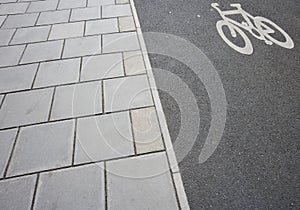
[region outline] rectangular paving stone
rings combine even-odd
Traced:
[[[115,17],[126,16],[132,16],[132,14],[131,9],[129,4],[126,4],[122,5],[111,5],[103,6],[102,9],[102,17],[105,18]]]
[[[117,32],[119,31],[117,19],[115,18],[109,18],[111,19],[94,20],[88,21],[86,22],[86,26],[85,35],[92,35],[108,33],[112,33]]]
[[[82,8],[72,9],[70,21],[80,21],[84,20],[97,19],[101,18],[101,7],[88,7],[86,8]]]
[[[60,0],[59,2],[58,9],[67,9],[72,8],[85,7],[86,5],[86,1],[88,0]]]
[[[0,15],[16,14],[25,13],[26,10],[29,4],[30,3],[9,3],[7,4],[1,4],[0,7]]]
[[[131,129],[131,125],[130,121],[129,112],[123,112],[94,117],[84,118],[78,119],[77,126],[76,144],[75,155],[75,163],[80,163],[96,161],[103,160],[125,156],[132,155],[134,154],[133,139]]]
[[[113,0],[88,0],[88,7],[93,6],[99,6],[115,4],[115,1]]]
[[[130,52],[125,52],[123,53],[124,57],[124,63],[125,71],[126,75],[132,75],[146,73],[146,71],[143,57],[141,51],[128,51]]]
[[[77,84],[58,87],[56,89],[51,116],[51,119],[55,120],[68,118],[88,115],[102,113],[102,90],[100,81],[95,81],[97,82],[81,83]]]
[[[175,192],[165,152],[161,153],[151,154],[112,161],[108,161],[106,169],[107,171],[107,204],[108,209],[179,209],[175,195]]]
[[[9,94],[6,96],[1,109],[0,110],[0,128],[5,128],[35,123],[47,121],[53,92],[53,88],[47,88],[49,89],[33,90],[27,91]]]
[[[122,57],[121,53],[118,53],[114,54],[108,54],[95,56],[85,57],[83,59],[81,74],[81,81],[91,80],[98,79],[109,78],[121,76],[124,76],[124,71],[123,66]]]
[[[0,181],[0,209],[14,209],[12,210],[19,209],[30,210],[32,202],[35,187],[36,179],[36,175],[32,175],[28,176],[25,176],[17,178],[5,180]]]
[[[0,93],[2,93],[20,90],[30,89],[38,66],[37,64],[32,64],[30,65],[26,65],[10,67],[4,68],[0,70]]]
[[[37,27],[33,27],[23,28],[17,29],[17,30],[11,42],[11,44],[20,44],[25,43],[38,42],[45,41],[47,40],[50,29],[50,26],[41,26]]]
[[[15,139],[17,133],[17,129],[12,129],[10,130],[6,130],[0,131],[0,178],[2,178],[11,153]],[[0,194],[1,196],[1,192]],[[1,203],[0,205],[1,207]]]
[[[18,28],[23,27],[34,26],[36,21],[38,17],[38,13],[31,13],[33,14],[28,14],[12,15],[8,16],[5,21],[3,25],[2,24],[2,28]]]
[[[121,78],[106,80],[104,82],[104,90],[105,112],[109,112],[121,110],[125,110],[135,108],[148,106],[153,105],[153,103],[149,85],[148,80],[146,75],[140,75],[136,76]]]
[[[28,44],[23,56],[21,60],[21,63],[29,63],[34,62],[45,61],[49,60],[56,59],[60,58],[62,50],[63,44],[63,40],[59,40],[57,41],[52,41],[37,43],[32,44]]]
[[[84,22],[78,22],[74,23],[69,23],[57,24],[53,25],[50,33],[49,40],[60,39],[76,37],[80,37],[83,36],[84,30]]]
[[[37,25],[50,24],[61,23],[68,22],[70,13],[70,10],[62,10],[60,11],[54,11],[42,12],[39,17],[37,23]]]
[[[2,29],[4,30],[0,30],[0,46],[4,46],[8,45],[15,31],[15,29]]]
[[[58,0],[49,0],[45,1],[41,1],[31,2],[31,3],[27,11],[27,12],[31,13],[36,12],[48,11],[52,10],[56,10],[57,4],[58,4]]]
[[[35,80],[34,87],[43,87],[57,85],[66,84],[76,82],[79,80],[80,61],[80,57],[76,59],[70,59],[41,63]]]
[[[0,0],[0,3],[8,3],[17,2],[17,0]]]
[[[68,39],[65,41],[65,45],[63,54],[63,58],[74,57],[81,56],[98,54],[101,53],[101,37],[99,36],[89,36],[91,37],[86,37],[78,38]]]
[[[145,153],[159,150],[163,150],[164,148],[163,142],[160,129],[159,124],[157,117],[156,112],[154,107],[150,107],[148,108],[132,110],[131,111],[133,129],[135,140],[134,138],[137,154]]]
[[[140,49],[138,38],[136,32],[128,32],[124,33],[106,34],[103,35],[103,52],[107,53],[110,52],[116,52],[125,51],[136,50]]]
[[[11,66],[16,65],[18,64],[23,52],[25,48],[25,45],[17,45],[19,46],[14,46],[0,47],[0,67]]]
[[[71,165],[72,159],[72,152],[74,139],[74,135],[75,121],[72,120],[68,121],[49,123],[21,128],[13,154],[10,164],[8,169],[7,176],[12,176],[50,169]]]
[[[120,31],[123,32],[129,31],[133,31],[136,30],[135,24],[134,20],[132,16],[128,16],[130,17],[120,17],[118,18],[119,22]]]
[[[129,4],[129,0],[116,0],[116,4]]]
[[[95,164],[77,167],[68,169],[60,170],[52,172],[42,173],[39,180],[36,197],[35,205],[35,209],[41,209],[46,210],[51,209],[55,206],[56,209],[70,210],[79,209],[96,209],[105,210],[105,191],[103,163],[98,163],[100,164]]]

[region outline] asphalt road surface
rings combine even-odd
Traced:
[[[240,3],[243,9],[254,16],[262,16],[271,20],[287,32],[296,46],[292,49],[286,49],[275,44],[268,45],[243,30],[252,43],[254,51],[252,55],[245,55],[236,51],[224,42],[216,28],[216,22],[222,19],[218,12],[210,6],[215,1],[201,0],[191,0],[187,1],[177,0],[135,0],[141,27],[143,32],[161,32],[175,35],[184,38],[198,47],[210,59],[217,71],[222,82],[225,91],[227,104],[227,114],[224,132],[219,144],[212,156],[206,161],[200,164],[198,158],[209,131],[211,120],[211,103],[204,85],[186,65],[171,57],[155,54],[150,55],[152,67],[166,70],[176,75],[187,84],[197,100],[200,119],[199,134],[190,152],[179,164],[186,192],[191,209],[300,209],[300,71],[300,1],[290,0],[255,0],[219,1],[221,10],[230,10],[230,3]],[[160,91],[160,95],[170,131],[172,140],[176,139],[182,122],[179,106],[172,96],[165,91]],[[163,86],[164,78],[156,78],[158,87]],[[244,43],[237,37],[237,44]],[[225,27],[224,32],[229,37],[228,32]]]

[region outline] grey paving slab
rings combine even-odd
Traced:
[[[82,8],[72,9],[70,20],[71,21],[79,21],[84,20],[97,19],[101,18],[101,7],[85,7],[87,8]]]
[[[7,16],[0,16],[0,28],[2,24],[5,20]]]
[[[18,209],[30,210],[33,197],[36,180],[36,175],[30,175],[32,176],[27,176],[6,180],[0,181],[0,209],[9,209],[13,210]]]
[[[124,156],[133,155],[134,153],[133,139],[131,129],[131,125],[129,115],[129,111],[123,112],[94,117],[84,118],[78,119],[77,130],[75,156],[75,163],[80,163],[96,161],[120,157]]]
[[[110,52],[116,52],[125,51],[136,50],[140,49],[139,43],[136,32],[128,32],[124,33],[106,34],[103,35],[103,52],[107,53]]]
[[[51,41],[38,43],[28,44],[25,51],[20,63],[27,63],[45,61],[55,59],[59,59],[61,56],[61,54],[63,46],[63,40],[60,40],[56,41]]]
[[[126,4],[122,5],[111,5],[103,6],[102,9],[102,17],[105,18],[113,17],[128,16],[132,16],[132,14],[131,9],[129,4]]]
[[[104,180],[104,176],[103,163],[99,163],[101,164],[96,164],[61,170],[53,172],[42,173],[39,180],[36,197],[35,205],[35,209],[50,210],[54,207],[58,209],[70,210],[79,209],[105,209],[105,201]]]
[[[65,41],[65,45],[63,54],[63,58],[73,57],[89,55],[92,55],[101,53],[101,36],[89,36],[91,37],[86,37],[78,38],[68,39]]]
[[[150,107],[148,108],[133,110],[131,111],[133,130],[134,134],[134,138],[137,154],[143,153],[150,152],[164,149],[163,141],[162,139],[161,132],[155,109],[154,107]]]
[[[10,164],[8,168],[7,176],[11,176],[16,175],[29,173],[39,171],[71,165],[72,159],[72,154],[74,138],[74,134],[75,120],[70,120],[68,121],[64,121],[31,126],[27,127],[21,128],[13,154]]]
[[[118,20],[119,18],[119,23],[120,31],[123,32],[136,30],[135,24],[134,20],[132,16],[128,16],[130,17],[119,17]]]
[[[72,8],[85,7],[86,5],[86,1],[88,0],[60,0],[59,2],[58,9],[65,9]]]
[[[0,46],[4,46],[8,45],[10,40],[11,40],[12,37],[14,32],[15,32],[15,29],[2,29],[4,30],[0,30]]]
[[[14,46],[0,47],[0,67],[2,67],[16,65],[18,64],[22,54],[25,48],[25,45],[17,45],[19,46]]]
[[[133,75],[137,74],[146,73],[146,71],[143,57],[141,51],[131,51],[129,52],[125,52],[123,53],[124,57],[124,63],[125,71],[126,75]]]
[[[146,75],[138,75],[140,76],[135,76],[122,78],[112,79],[104,81],[104,91],[105,111],[108,112],[120,110],[124,110],[141,107],[153,105],[153,103],[149,85],[148,80]]]
[[[4,102],[0,111],[0,128],[3,128],[35,123],[47,121],[53,92],[53,88],[47,88],[49,89],[34,90],[22,92],[14,93],[6,95]]]
[[[35,80],[34,87],[43,87],[57,85],[66,84],[75,82],[79,81],[80,62],[80,58],[75,58],[77,59],[70,59],[41,63]]]
[[[82,116],[100,113],[102,112],[102,95],[101,84],[100,80],[95,82],[83,83],[72,85],[57,87],[56,89],[54,101],[51,115],[51,119],[61,119],[73,117]]]
[[[68,22],[70,13],[70,10],[62,10],[60,11],[52,11],[42,12],[39,17],[37,23],[37,25],[50,24],[61,23]]]
[[[3,25],[2,24],[2,28],[18,28],[23,27],[34,26],[35,23],[38,17],[38,13],[31,13],[33,14],[28,14],[12,15],[8,16],[5,21]]]
[[[38,27],[33,27],[23,28],[17,29],[17,30],[11,42],[11,44],[19,44],[26,43],[37,42],[46,41],[48,37],[48,35],[50,31],[50,26],[40,26]]]
[[[81,81],[91,80],[98,79],[109,78],[121,76],[124,76],[124,71],[123,66],[122,57],[121,53],[118,53],[114,54],[109,54],[94,56],[84,57],[83,60],[81,74]]]
[[[15,139],[17,133],[17,129],[13,129],[11,130],[6,130],[0,131],[0,178],[2,178],[11,153]],[[0,194],[1,196],[1,192]],[[1,207],[1,203],[0,205]]]
[[[0,0],[0,3],[8,3],[17,2],[17,0]]]
[[[107,195],[108,209],[178,209],[177,201],[175,196],[175,192],[172,181],[167,160],[165,153],[154,154],[111,161],[107,162]]]
[[[88,0],[88,7],[93,6],[108,5],[115,4],[115,1],[113,0]]]
[[[128,4],[129,2],[129,0],[116,0],[116,4]]]
[[[88,21],[86,22],[86,26],[85,35],[91,35],[108,33],[112,33],[117,32],[119,31],[117,19],[115,18],[109,18],[111,19],[94,20]]]
[[[38,66],[37,64],[32,64],[30,65],[26,65],[10,67],[4,68],[0,70],[0,93],[15,91],[20,90],[30,89]]]
[[[26,10],[29,4],[30,3],[9,3],[7,4],[1,4],[0,7],[0,15],[16,14],[25,13]]]
[[[49,40],[60,39],[70,38],[75,37],[79,37],[83,36],[84,30],[84,22],[76,22],[74,23],[70,23],[56,24],[52,26],[49,38]]]
[[[40,12],[44,11],[55,10],[57,8],[58,0],[48,0],[46,1],[41,1],[31,2],[31,3],[27,11],[28,12]]]

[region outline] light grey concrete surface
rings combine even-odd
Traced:
[[[86,24],[86,29],[85,34],[88,35],[102,34],[109,33],[118,32],[118,23],[116,18],[108,18],[110,19],[95,20],[87,21]]]
[[[23,28],[17,29],[17,30],[11,41],[11,44],[20,44],[24,43],[37,42],[46,41],[50,30],[50,26],[40,26],[38,27],[33,27]]]

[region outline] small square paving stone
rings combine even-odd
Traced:
[[[4,102],[0,111],[0,128],[4,128],[17,126],[47,121],[53,92],[53,88],[47,88],[49,89],[33,90],[15,93],[10,94],[6,95]]]
[[[84,20],[97,19],[101,18],[101,7],[89,7],[87,8],[82,8],[72,9],[70,21],[80,21]]]
[[[116,52],[125,51],[136,50],[140,49],[138,38],[136,32],[129,32],[125,33],[105,34],[103,36],[103,52],[107,53],[110,52]]]
[[[153,103],[149,85],[148,80],[146,75],[138,75],[140,76],[135,76],[122,78],[112,79],[104,81],[104,90],[105,112],[109,112],[113,111],[124,110],[135,108],[148,106],[153,105]]]
[[[81,73],[81,80],[83,81],[97,79],[109,78],[121,76],[124,76],[122,57],[121,53],[117,53],[115,54],[108,54],[95,56],[85,57],[84,56],[83,61]]]
[[[128,16],[130,17],[120,17],[119,20],[119,24],[120,30],[121,32],[130,31],[136,30],[135,25],[135,24],[134,20],[132,16]]]
[[[32,13],[33,12],[40,12],[44,11],[55,10],[57,6],[58,2],[58,0],[49,0],[45,1],[41,1],[31,2],[29,7],[27,11],[28,12]]]
[[[43,87],[48,86],[65,84],[70,83],[77,82],[79,79],[80,62],[80,58],[76,58],[78,59],[70,59],[41,63],[35,80],[34,87]]]
[[[13,33],[15,32],[15,29],[2,29],[4,30],[0,30],[0,46],[4,46],[9,44],[9,40],[10,42],[12,35],[13,37]]]
[[[64,121],[31,126],[27,127],[21,128],[17,141],[10,164],[8,169],[7,176],[19,175],[33,172],[45,170],[71,165],[72,159],[72,154],[74,138],[74,134],[75,120],[70,120],[68,121]]]
[[[38,66],[37,64],[33,64],[31,65],[26,65],[10,67],[4,68],[0,70],[0,93],[1,93],[20,90],[30,89]]]
[[[60,11],[54,11],[42,12],[40,15],[38,20],[37,25],[50,24],[61,23],[68,22],[69,18],[70,10],[62,10]]]
[[[85,7],[86,5],[86,1],[88,0],[60,0],[58,7],[58,9],[65,9],[72,8]]]
[[[36,179],[36,175],[33,175],[29,176],[25,176],[17,178],[5,180],[0,181],[0,209],[6,210],[9,209],[15,210],[18,209],[30,210],[31,208],[32,201],[35,187]]]
[[[52,41],[37,43],[27,45],[27,47],[21,60],[21,63],[29,63],[34,62],[45,61],[49,60],[56,59],[60,58],[63,45],[63,40],[59,40],[57,41]]]
[[[55,94],[51,116],[51,119],[57,120],[58,119],[63,119],[68,118],[88,115],[100,113],[102,112],[102,97],[101,84],[100,80],[95,82],[83,83],[72,85],[57,87]]]
[[[30,3],[10,3],[8,4],[1,4],[0,7],[0,15],[16,14],[25,13],[26,10],[29,4]]]
[[[132,119],[133,129],[135,140],[136,150],[138,154],[143,153],[155,151],[164,149],[161,133],[157,117],[156,112],[154,107],[150,107],[148,108],[132,110],[131,113]]]
[[[35,27],[23,28],[17,29],[17,30],[11,42],[11,44],[18,44],[34,42],[46,41],[50,30],[50,26],[38,26],[40,27]]]
[[[101,53],[101,36],[89,36],[91,37],[86,37],[78,38],[68,39],[65,41],[65,45],[63,54],[63,58],[74,57],[88,55],[92,55]]]
[[[9,66],[17,65],[18,64],[23,52],[25,48],[25,45],[17,45],[19,46],[14,46],[0,47],[0,67]]]
[[[88,21],[86,23],[86,28],[85,35],[91,35],[100,34],[117,32],[119,31],[118,27],[118,23],[116,18],[111,18],[109,19],[96,20]]]
[[[4,174],[5,169],[9,159],[9,157],[11,153],[15,139],[17,133],[17,129],[11,129],[13,130],[8,130],[0,131],[0,178],[2,178]],[[1,207],[1,203],[0,205]]]
[[[77,130],[75,156],[75,163],[80,163],[97,161],[120,157],[124,156],[133,155],[134,153],[133,139],[131,129],[131,125],[130,121],[129,112],[123,112],[94,117],[84,118],[78,119]]]
[[[95,164],[83,166],[51,172],[41,174],[38,185],[35,204],[35,209],[52,210],[55,206],[55,209],[71,210],[78,209],[88,209],[92,210],[95,209],[105,210],[105,191],[103,163],[98,163],[100,164]]]
[[[131,9],[129,4],[125,4],[123,5],[111,5],[103,6],[102,9],[102,17],[105,18],[115,17],[126,16],[132,16]]]
[[[23,27],[34,26],[35,23],[38,17],[38,13],[31,13],[33,14],[28,14],[14,15],[8,16],[5,21],[2,27],[3,28],[16,28]]]
[[[70,38],[75,37],[79,37],[83,36],[84,30],[84,22],[77,22],[75,23],[69,23],[57,24],[53,25],[50,33],[49,40],[58,39]]]
[[[170,209],[174,210],[178,208],[175,192],[165,152],[161,153],[159,153],[128,158],[112,161],[108,161],[106,169],[107,171],[107,201],[108,209]]]
[[[98,6],[103,5],[101,6],[106,5],[111,5],[115,4],[115,0],[88,0],[88,7],[93,6]]]
[[[143,56],[142,57],[141,51],[132,51],[128,52],[124,52],[124,61],[125,71],[126,75],[132,75],[146,73],[146,69],[145,68]]]

